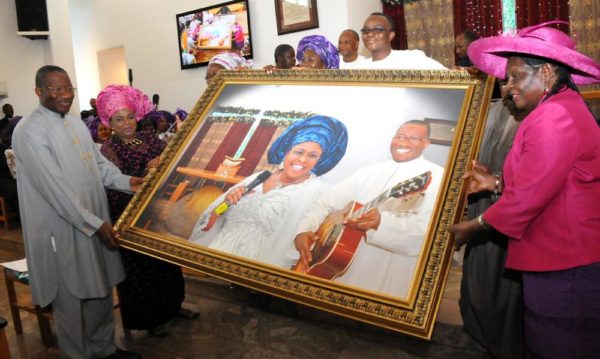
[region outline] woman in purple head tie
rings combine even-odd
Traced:
[[[310,35],[302,38],[299,43],[296,53],[296,56],[301,68],[316,69],[339,69],[339,58],[337,49],[326,37],[319,35]]]

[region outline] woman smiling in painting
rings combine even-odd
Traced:
[[[306,209],[327,186],[318,177],[332,169],[341,159],[345,152],[348,139],[347,131],[343,123],[333,118],[322,116],[313,116],[293,123],[277,138],[268,151],[268,161],[272,164],[280,164],[280,168],[272,174],[252,191],[246,193],[246,186],[260,174],[250,176],[214,201],[203,213],[197,223],[190,238],[192,242],[207,245],[211,248],[244,257],[288,268],[296,261],[297,257],[293,242],[297,224]],[[231,203],[230,208],[218,217],[214,210],[225,201]]]

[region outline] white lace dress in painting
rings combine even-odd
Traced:
[[[216,200],[203,212],[196,225],[190,238],[192,242],[235,255],[287,268],[294,264],[298,257],[293,241],[299,221],[308,207],[323,191],[326,186],[324,182],[313,176],[307,180],[301,183],[270,190],[264,194],[262,184],[256,187],[253,193],[243,196],[239,202],[218,218],[214,226],[208,231],[202,231],[206,224],[211,213],[217,205],[223,202],[225,194],[221,196]],[[240,184],[243,185],[253,180],[256,175],[252,175]]]

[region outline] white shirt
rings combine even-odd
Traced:
[[[364,204],[398,183],[428,171],[432,171],[432,181],[424,195],[414,196],[407,200],[391,198],[378,207],[381,214],[381,221],[377,230],[368,230],[366,240],[361,241],[352,262],[346,272],[333,280],[361,288],[399,297],[406,297],[422,247],[443,175],[444,168],[421,157],[407,162],[397,162],[390,160],[363,168],[331,188],[313,205],[299,224],[298,233],[310,231],[315,232],[328,214],[340,209],[353,200]]]
[[[421,50],[392,50],[390,54],[384,59],[374,61],[370,58],[365,59],[359,64],[357,64],[356,68],[365,69],[402,69],[425,70],[446,70],[446,67],[434,59],[429,57]]]
[[[354,61],[350,62],[346,62],[343,60],[343,56],[339,56],[339,69],[353,69],[360,68],[359,64],[367,58],[361,55],[358,55],[356,59]]]

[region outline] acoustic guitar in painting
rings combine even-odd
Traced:
[[[311,252],[312,258],[308,269],[304,273],[327,279],[334,279],[345,272],[354,258],[355,252],[360,242],[365,237],[365,232],[360,230],[346,227],[343,220],[356,218],[381,204],[391,197],[398,198],[407,198],[424,192],[431,182],[431,171],[401,182],[382,193],[377,197],[364,205],[352,201],[343,209],[329,215],[323,222],[316,233],[318,238]],[[300,272],[299,261],[293,269]]]

